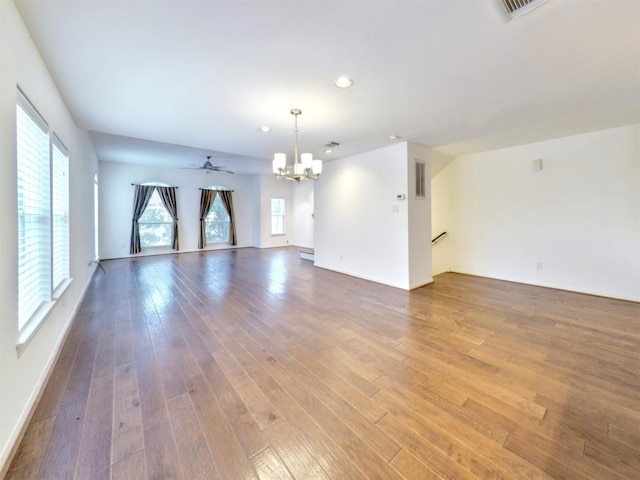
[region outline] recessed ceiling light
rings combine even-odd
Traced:
[[[345,76],[341,76],[336,79],[334,83],[338,88],[342,88],[345,89],[351,87],[353,84],[353,80],[350,78]]]
[[[271,131],[271,128],[267,126],[261,126],[259,130],[264,133],[267,133]]]
[[[332,153],[332,150],[330,149],[326,149],[325,148],[324,153]]]
[[[391,140],[397,140],[402,138],[401,136],[397,135],[390,135],[389,138]]]

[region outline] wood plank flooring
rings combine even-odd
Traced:
[[[438,275],[433,284],[408,292],[319,269],[299,257],[296,249],[232,250],[104,261],[105,274],[97,270],[21,445],[8,472],[7,479],[387,479],[640,479],[640,304],[455,274]]]

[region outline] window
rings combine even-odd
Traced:
[[[94,177],[94,251],[95,261],[100,261],[99,250],[99,203],[98,205],[99,191],[98,178],[97,173]]]
[[[426,194],[426,183],[425,174],[426,166],[424,162],[416,161],[415,164],[415,194],[417,198],[425,198]]]
[[[234,246],[237,245],[237,237],[235,225],[233,203],[233,191],[225,187],[218,185],[212,185],[201,189],[199,216],[200,222],[198,242],[198,248],[202,249],[206,247],[208,243],[227,243]]]
[[[230,217],[221,200],[220,195],[216,195],[215,199],[205,219],[205,230],[207,243],[224,242],[229,242],[229,231]]]
[[[28,326],[30,331],[34,330],[52,306],[54,300],[60,296],[69,279],[69,211],[68,153],[61,141],[52,133],[44,120],[22,92],[18,90],[16,109],[16,145],[18,229],[18,328],[22,333]]]
[[[54,290],[58,288],[65,279],[69,278],[69,210],[68,187],[68,155],[66,149],[55,135],[53,137],[51,152],[51,176],[52,192],[51,196],[52,206],[52,278]]]
[[[271,198],[271,231],[272,235],[278,235],[285,234],[285,200],[282,198]]]
[[[161,200],[157,189],[155,189],[143,214],[138,221],[140,237],[140,243],[142,247],[172,247],[172,231],[173,221]]]

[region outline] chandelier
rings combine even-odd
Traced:
[[[293,109],[289,112],[295,117],[294,130],[295,135],[294,152],[294,161],[293,165],[286,165],[286,153],[275,153],[273,161],[273,172],[278,180],[282,178],[289,180],[294,180],[298,182],[301,180],[317,180],[322,171],[322,160],[313,159],[312,153],[302,153],[299,157],[298,148],[298,135],[297,118],[303,112],[299,109]]]

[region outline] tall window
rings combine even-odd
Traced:
[[[52,207],[52,259],[53,263],[52,271],[53,289],[57,289],[69,275],[69,210],[68,187],[68,157],[67,150],[57,137],[53,135],[51,153],[51,177],[52,191],[51,195]]]
[[[18,91],[16,114],[16,145],[18,228],[18,327],[21,332],[26,326],[34,326],[42,320],[54,301],[62,292],[69,277],[69,211],[68,154],[63,144],[49,129],[46,123],[22,92]]]
[[[149,202],[144,212],[138,221],[140,236],[140,243],[142,247],[172,247],[172,230],[173,220],[164,205],[156,188],[153,193]]]
[[[285,199],[281,198],[271,198],[271,234],[276,235],[285,234]]]
[[[229,229],[230,217],[222,202],[220,195],[216,195],[216,196],[209,212],[205,218],[205,225],[206,239],[207,243],[224,242],[229,242]]]
[[[99,191],[98,178],[97,173],[94,177],[94,252],[95,260],[99,262],[99,206],[98,202],[99,196]]]

